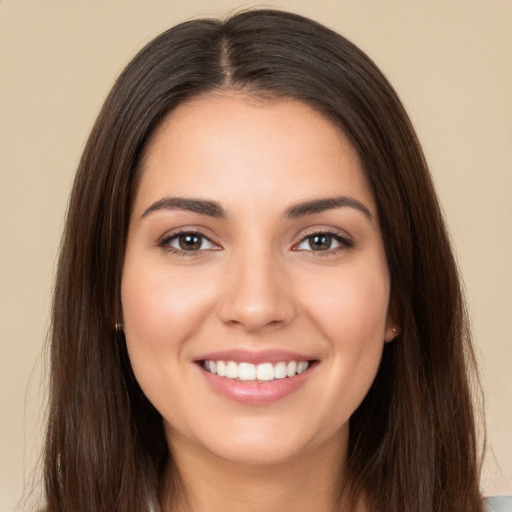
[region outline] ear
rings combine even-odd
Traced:
[[[400,334],[401,330],[400,322],[398,322],[395,308],[391,303],[388,313],[386,323],[386,328],[385,332],[384,341],[387,343],[392,341]]]
[[[384,340],[387,343],[393,341],[400,333],[400,328],[394,323],[388,321],[388,324],[386,328]]]

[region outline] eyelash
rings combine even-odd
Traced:
[[[189,230],[179,230],[163,237],[158,243],[158,246],[164,250],[185,257],[197,257],[206,251],[218,250],[220,247],[214,243],[211,239],[199,231]],[[305,251],[313,253],[317,256],[323,257],[336,254],[341,251],[352,249],[355,245],[353,241],[347,237],[343,236],[337,231],[329,229],[311,231],[300,239],[298,243],[294,244],[293,251]],[[202,241],[206,240],[215,247],[214,248],[193,250],[189,251],[170,246],[171,242],[183,235],[198,236]],[[332,249],[320,250],[316,251],[312,249],[299,249],[298,247],[312,237],[323,235],[333,239],[341,245]]]
[[[340,253],[338,252],[349,250],[353,248],[355,244],[354,241],[345,236],[342,236],[339,231],[328,229],[321,229],[312,231],[303,236],[299,242],[293,247],[297,247],[309,239],[315,236],[323,235],[333,239],[340,244],[338,247],[331,249],[315,251],[312,249],[307,250],[295,248],[292,250],[298,251],[302,251],[302,250],[313,253],[317,256],[324,257],[330,256]]]
[[[201,255],[205,251],[218,250],[219,246],[212,242],[209,237],[198,231],[184,229],[184,230],[175,231],[171,234],[165,236],[159,241],[158,246],[164,250],[175,254],[180,256],[187,257],[196,257]],[[182,235],[196,236],[201,239],[201,242],[205,240],[211,243],[215,248],[194,250],[190,250],[190,251],[179,249],[170,245],[173,240],[177,240]]]

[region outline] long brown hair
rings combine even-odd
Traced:
[[[132,373],[122,334],[114,327],[121,317],[120,284],[130,209],[139,176],[142,151],[155,128],[170,111],[188,99],[215,90],[238,90],[263,99],[295,98],[310,104],[346,132],[359,154],[374,191],[392,283],[392,309],[402,328],[399,337],[385,347],[381,367],[370,391],[351,419],[347,484],[355,500],[363,492],[372,512],[482,512],[479,490],[479,466],[470,381],[474,363],[459,280],[446,229],[423,154],[405,110],[385,77],[364,53],[341,36],[315,22],[293,14],[270,10],[243,11],[224,21],[205,19],[185,22],[156,37],[126,66],[105,102],[84,150],[73,188],[59,262],[52,317],[50,405],[45,457],[47,512],[101,512],[158,510],[161,492],[174,466],[165,440],[161,417],[142,393]]]

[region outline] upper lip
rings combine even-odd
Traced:
[[[246,362],[254,364],[259,364],[267,362],[274,363],[295,361],[297,362],[314,360],[314,358],[301,354],[289,351],[269,349],[254,351],[242,349],[233,349],[206,353],[193,359],[197,362],[208,360],[219,361],[233,361],[238,363],[242,362]]]

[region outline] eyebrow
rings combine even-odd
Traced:
[[[365,205],[356,199],[348,196],[339,196],[330,198],[322,198],[303,202],[290,206],[284,213],[284,217],[290,219],[295,219],[337,208],[346,207],[353,208],[363,213],[368,219],[373,220],[373,215]],[[141,216],[143,218],[156,211],[165,210],[184,210],[216,218],[224,219],[228,216],[225,210],[217,201],[190,198],[172,197],[166,197],[157,201],[147,208]]]
[[[303,202],[292,206],[286,210],[284,215],[286,218],[293,219],[303,217],[309,215],[323,212],[332,209],[343,207],[348,207],[353,208],[363,213],[369,220],[373,220],[374,216],[366,206],[355,198],[344,196],[338,196],[330,198],[324,198]]]
[[[226,218],[227,215],[225,210],[215,201],[188,198],[172,197],[166,197],[157,201],[147,208],[141,216],[141,218],[144,218],[153,212],[161,210],[184,210],[216,218]]]

